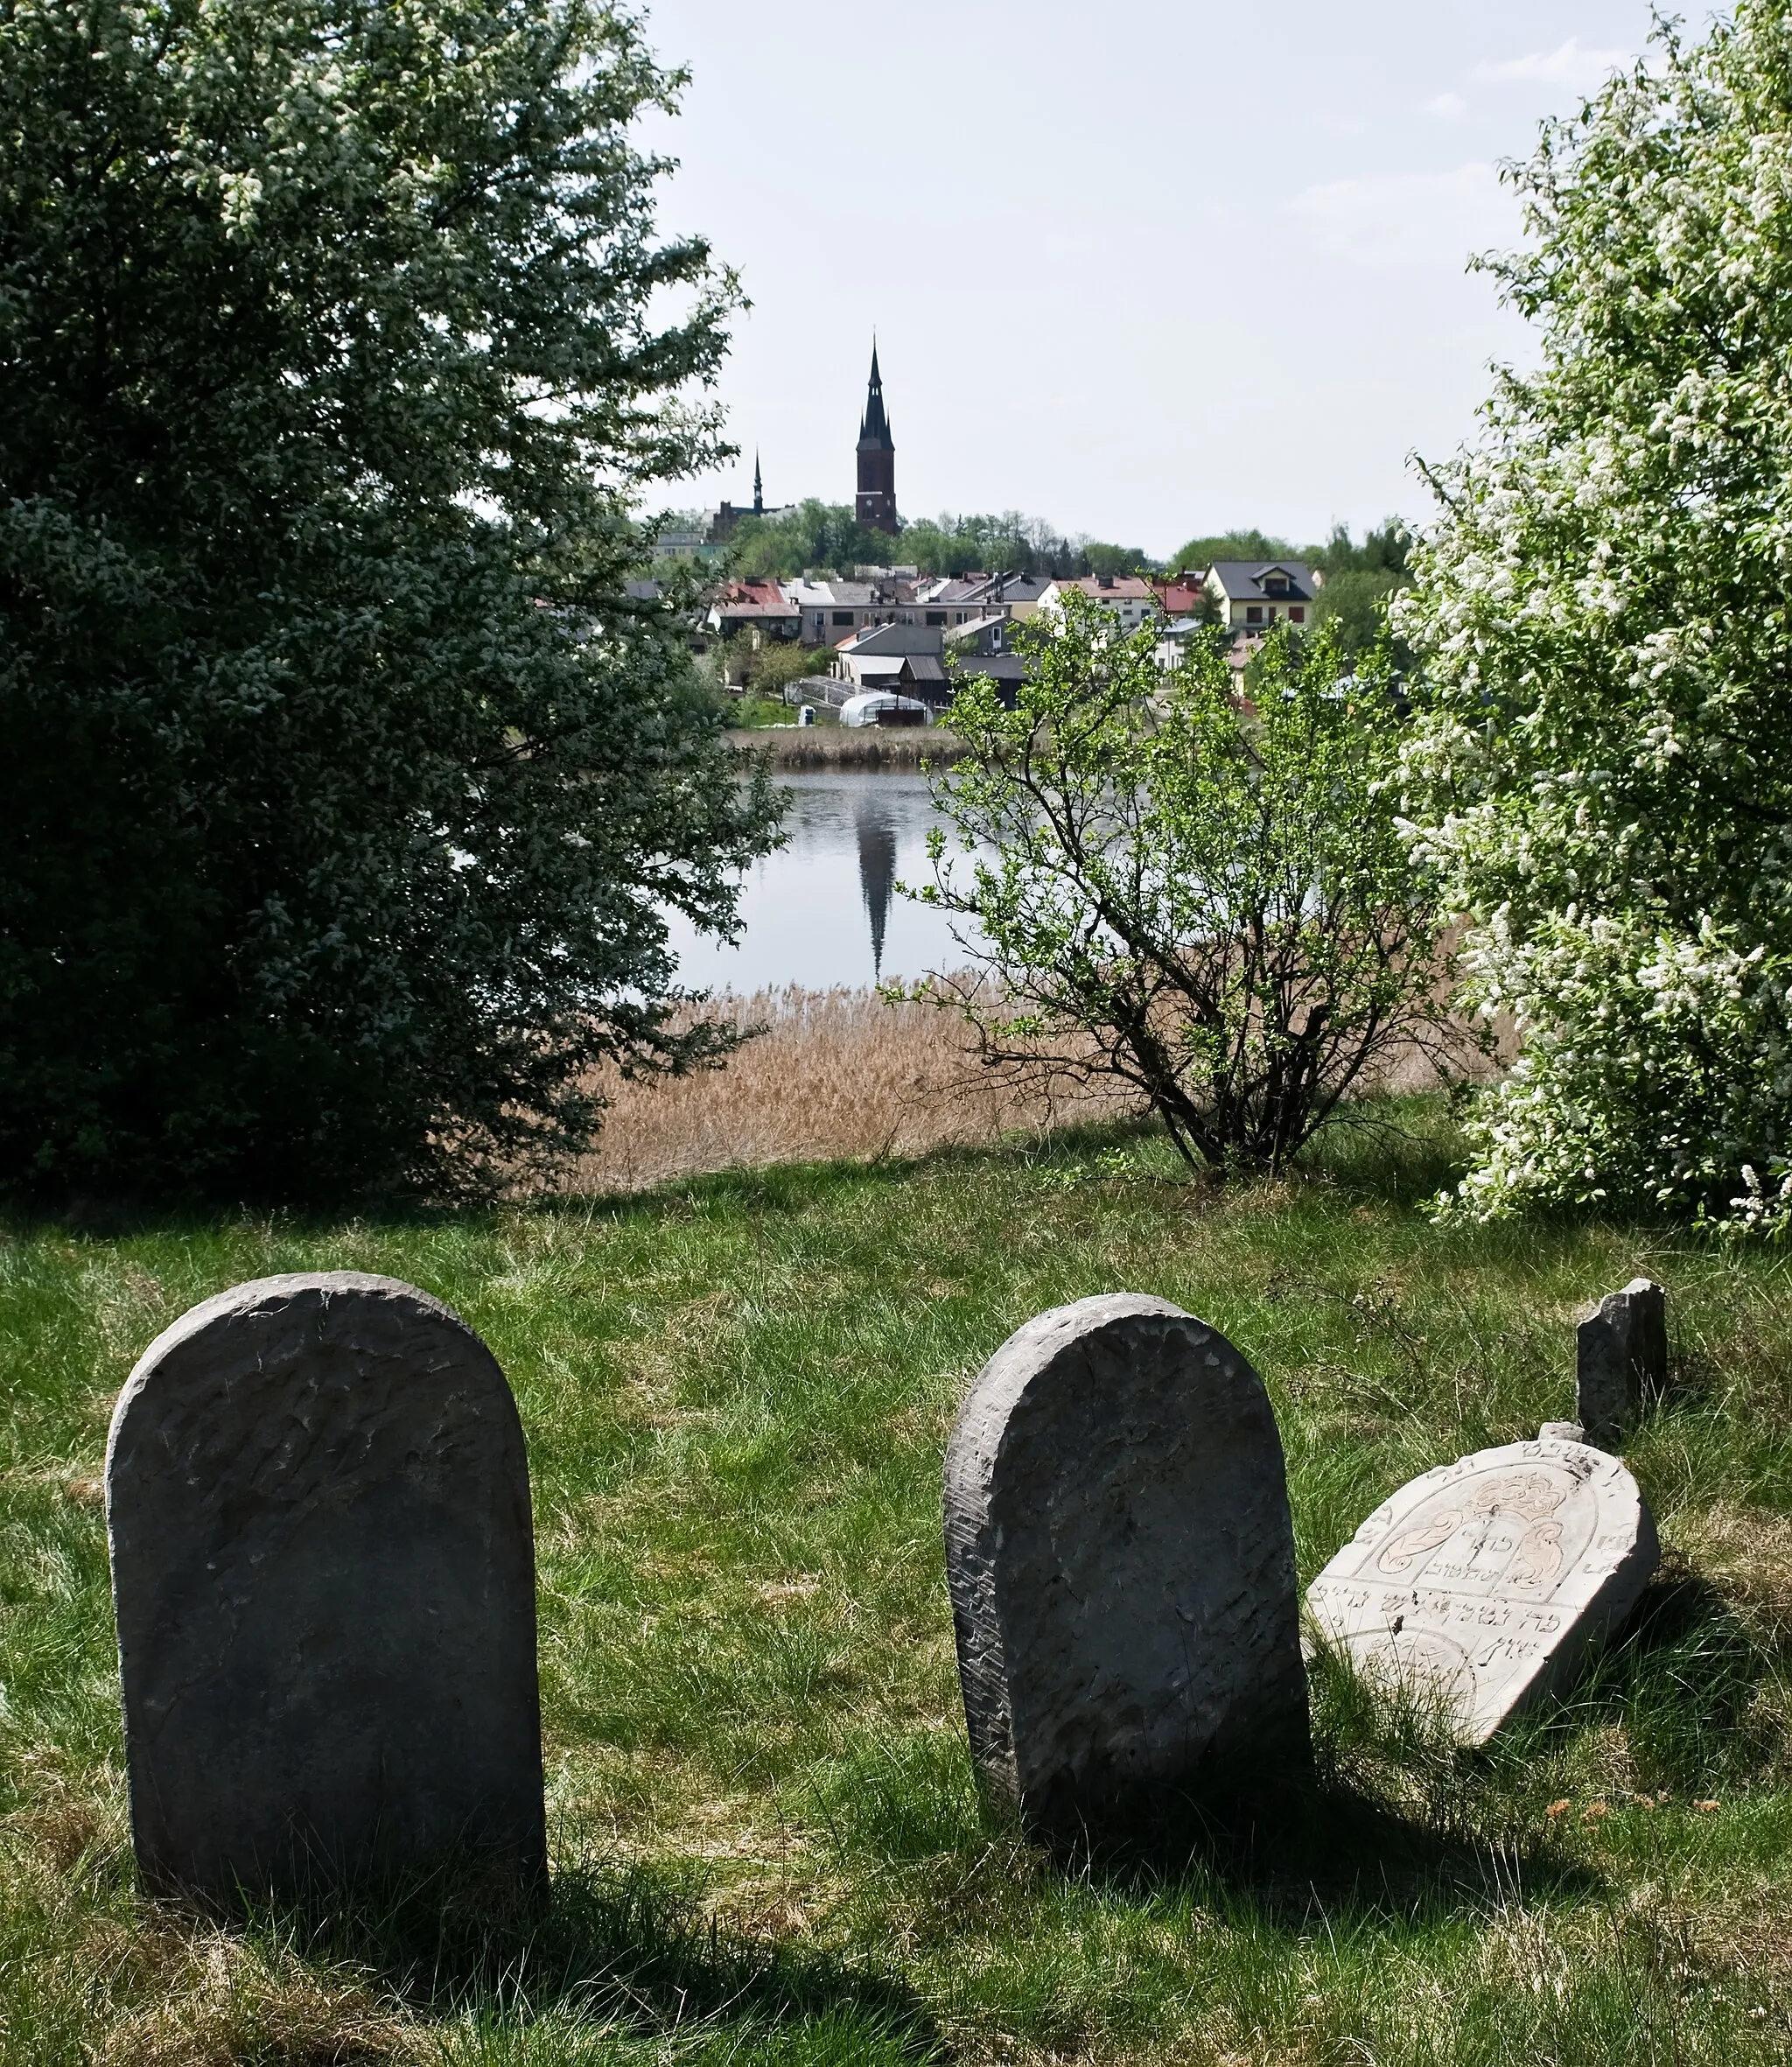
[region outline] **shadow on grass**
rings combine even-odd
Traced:
[[[1336,1773],[1320,1770],[1216,1808],[1211,1800],[1166,1802],[1152,1829],[1119,1835],[1099,1846],[1062,1844],[1054,1849],[1062,1868],[1114,1892],[1138,1896],[1178,1891],[1236,1913],[1246,1909],[1277,1929],[1305,1932],[1320,1918],[1335,1924],[1401,1922],[1486,1911],[1522,1895],[1585,1901],[1606,1895],[1604,1879],[1550,1843],[1438,1825],[1422,1813],[1410,1812]]]
[[[578,1866],[556,1874],[550,1887],[528,1892],[473,1865],[455,1862],[427,1874],[255,1906],[242,1921],[249,1930],[300,1946],[308,1957],[345,1964],[378,1981],[415,2014],[514,2021],[573,2021],[649,2040],[676,2034],[685,2045],[709,2035],[725,2041],[724,2054],[799,2028],[829,2035],[819,2057],[916,2063],[939,2057],[939,2034],[921,2000],[896,1976],[805,1945],[748,1939],[722,1930],[701,1907],[699,1883],[669,1867]]]
[[[1757,1631],[1714,1585],[1683,1561],[1670,1559],[1650,1584],[1620,1635],[1593,1656],[1572,1686],[1514,1721],[1487,1746],[1467,1750],[1452,1741],[1446,1717],[1390,1698],[1333,1655],[1312,1661],[1317,1762],[1312,1773],[1238,1794],[1259,1805],[1168,1818],[1149,1836],[1082,1862],[1120,1883],[1199,1876],[1281,1922],[1306,1923],[1313,1915],[1407,1917],[1507,1902],[1517,1893],[1572,1900],[1603,1896],[1606,1882],[1581,1860],[1570,1856],[1542,1824],[1542,1796],[1554,1791],[1575,1748],[1589,1734],[1620,1727],[1636,1785],[1685,1797],[1760,1779],[1784,1762],[1792,1698],[1792,1658],[1785,1644]]]
[[[1606,1884],[1534,1830],[1516,1842],[1503,1814],[1476,1825],[1476,1777],[1427,1719],[1397,1708],[1348,1674],[1316,1675],[1317,1756],[1308,1764],[1296,1754],[1270,1770],[1233,1770],[1194,1799],[1157,1789],[1129,1822],[1110,1813],[1098,1839],[1073,1824],[1054,1838],[1031,1840],[1008,1808],[979,1795],[962,1732],[933,1731],[864,1744],[842,1763],[814,1804],[836,1847],[841,1872],[854,1878],[917,1874],[961,1886],[987,1872],[1003,1881],[1048,1879],[1091,1884],[1126,1899],[1186,1898],[1237,1916],[1247,1909],[1275,1928],[1308,1930],[1316,1916],[1366,1922],[1481,1910],[1523,1889],[1572,1898],[1602,1895]]]
[[[1756,1629],[1707,1578],[1671,1553],[1647,1588],[1623,1631],[1592,1658],[1580,1679],[1559,1699],[1522,1720],[1498,1752],[1508,1764],[1535,1764],[1586,1730],[1620,1725],[1641,1785],[1683,1794],[1748,1782],[1776,1768],[1785,1756],[1786,1712],[1792,1697],[1792,1656],[1784,1642]],[[1763,1704],[1760,1695],[1777,1686],[1789,1700]]]

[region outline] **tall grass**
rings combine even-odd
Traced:
[[[1418,1209],[1453,1153],[1436,1106],[1416,1103],[1335,1138],[1300,1181],[1214,1191],[1186,1184],[1165,1144],[1124,1127],[902,1160],[689,1178],[654,1194],[539,1202],[480,1216],[332,1223],[223,1219],[110,1231],[15,1223],[0,1258],[0,2062],[45,2064],[396,2062],[626,2063],[1165,2063],[1292,2067],[1558,2067],[1785,2061],[1792,2053],[1792,1284],[1783,1256],[1704,1249],[1667,1230],[1594,1223],[1442,1231]],[[1631,1628],[1567,1696],[1480,1752],[1464,1755],[1325,1669],[1313,1679],[1321,1784],[1255,1829],[1124,1860],[1054,1860],[985,1814],[972,1781],[957,1695],[940,1537],[938,1470],[949,1419],[977,1367],[1021,1320],[1063,1300],[1124,1286],[1172,1298],[1224,1329],[1265,1375],[1286,1446],[1300,1570],[1308,1578],[1394,1485],[1469,1448],[1530,1434],[1572,1398],[1572,1321],[1578,1302],[1642,1269],[1669,1286],[1673,1385],[1631,1454],[1669,1553]],[[159,1328],[201,1296],[250,1275],[323,1265],[386,1271],[437,1292],[491,1342],[515,1386],[531,1447],[555,1894],[546,1910],[518,1914],[458,1884],[395,1890],[319,1913],[274,1912],[228,1930],[136,1895],[125,1848],[116,1694],[98,1482],[107,1414],[130,1363]]]
[[[1138,1111],[1138,1097],[1115,1082],[1082,1087],[1066,1078],[1025,1090],[1001,1083],[978,1063],[962,1018],[931,1005],[889,1002],[875,991],[843,988],[820,991],[788,987],[718,1000],[709,1011],[758,1033],[720,1069],[676,1079],[628,1082],[612,1076],[601,1087],[612,1102],[595,1152],[570,1172],[567,1188],[580,1194],[640,1188],[695,1174],[783,1163],[912,1156],[945,1146],[990,1145],[1012,1130],[1042,1135],[1054,1127],[1119,1118]]]

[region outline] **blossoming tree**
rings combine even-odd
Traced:
[[[1425,654],[1427,683],[1406,765],[1411,837],[1470,923],[1464,957],[1475,1004],[1516,1015],[1524,1052],[1508,1078],[1482,1098],[1474,1125],[1478,1153],[1458,1203],[1482,1217],[1537,1204],[1600,1202],[1747,1223],[1784,1225],[1792,1209],[1785,1160],[1792,1127],[1792,10],[1784,0],[1744,0],[1733,21],[1696,46],[1660,27],[1651,54],[1544,136],[1534,160],[1512,174],[1527,205],[1528,249],[1490,264],[1539,335],[1536,370],[1501,375],[1479,442],[1433,477],[1445,515],[1417,557],[1417,586],[1395,606],[1396,625]]]

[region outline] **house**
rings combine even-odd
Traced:
[[[1220,622],[1248,636],[1261,636],[1279,621],[1298,626],[1307,623],[1320,579],[1306,564],[1292,560],[1259,563],[1219,562],[1208,568],[1203,585],[1217,609]]]
[[[1172,621],[1198,616],[1206,598],[1205,579],[1203,576],[1185,570],[1173,578],[1152,579],[1151,584],[1165,618]]]
[[[1068,592],[1074,589],[1110,611],[1118,618],[1122,631],[1130,634],[1162,613],[1157,593],[1150,582],[1138,577],[1091,576],[1074,578],[1063,577],[1048,584],[1039,600],[1038,608],[1040,613],[1055,613],[1062,608],[1059,599]]]
[[[1186,657],[1190,641],[1208,627],[1192,615],[1172,620],[1162,627],[1154,656],[1159,667],[1167,674],[1180,668]]]
[[[992,682],[1000,702],[1008,709],[1015,707],[1018,691],[1026,678],[1026,663],[1021,655],[1007,651],[988,654],[973,653],[953,656],[951,686],[976,676]]]
[[[835,654],[834,674],[860,689],[886,690],[921,700],[937,712],[948,707],[959,681],[978,675],[994,680],[1004,702],[1012,706],[1026,672],[1024,661],[1008,648],[1010,625],[1005,618],[991,615],[948,629],[897,622],[872,627],[842,642]]]
[[[892,594],[881,585],[866,582],[804,578],[782,584],[783,595],[801,618],[800,635],[805,646],[836,645],[843,637],[873,625],[895,622],[899,613]]]
[[[840,641],[836,648],[832,669],[835,675],[866,690],[894,688],[908,662],[923,660],[930,663],[920,677],[944,683],[942,634],[938,629],[893,622],[868,627]]]
[[[1051,583],[1048,577],[979,573],[953,578],[940,578],[917,585],[914,600],[907,611],[912,621],[949,628],[992,614],[1019,620],[1030,616]]]
[[[797,639],[802,630],[802,612],[789,600],[781,585],[774,579],[734,581],[724,585],[711,603],[707,620],[708,627],[725,640],[745,631],[755,632],[763,639],[788,641]]]
[[[984,599],[986,607],[1001,609],[1007,617],[1016,621],[1025,621],[1034,614],[1046,590],[1052,586],[1051,578],[1044,575],[1008,575],[992,576],[989,594]]]

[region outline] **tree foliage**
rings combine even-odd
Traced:
[[[956,693],[951,720],[969,754],[934,781],[955,837],[934,836],[935,881],[920,893],[956,917],[970,971],[928,992],[967,1012],[992,1063],[1025,1075],[1116,1076],[1139,1090],[1192,1165],[1283,1169],[1353,1088],[1414,1046],[1441,1056],[1446,1036],[1436,983],[1438,940],[1429,884],[1409,863],[1397,833],[1392,785],[1400,738],[1384,652],[1343,676],[1334,634],[1272,637],[1254,663],[1250,700],[1239,699],[1221,639],[1196,641],[1178,672],[1159,670],[1154,627],[1122,639],[1110,612],[1072,591],[1060,619],[1023,626],[1015,635],[1031,666],[1013,711],[975,677]]]
[[[1410,534],[1399,519],[1390,517],[1378,528],[1370,527],[1358,544],[1343,525],[1336,526],[1327,541],[1303,556],[1324,574],[1312,617],[1316,626],[1332,625],[1347,655],[1373,648],[1388,635],[1388,605],[1410,582]],[[1395,656],[1404,669],[1411,656],[1402,648]]]
[[[1298,550],[1286,541],[1251,527],[1215,535],[1197,536],[1187,540],[1167,564],[1173,570],[1185,570],[1198,574],[1217,560],[1252,562],[1300,557]]]
[[[1482,1105],[1463,1206],[1489,1216],[1538,1202],[1602,1202],[1786,1225],[1792,1076],[1792,11],[1784,0],[1746,0],[1697,46],[1658,28],[1654,53],[1551,130],[1516,179],[1526,203],[1530,247],[1494,268],[1536,330],[1537,370],[1501,375],[1480,442],[1437,476],[1446,515],[1417,557],[1418,582],[1397,620],[1425,655],[1430,690],[1410,765],[1416,838],[1473,924],[1466,955],[1475,1003],[1516,1014],[1525,1041],[1519,1065]]]
[[[664,906],[725,930],[734,908],[724,872],[765,844],[764,799],[735,788],[713,703],[651,611],[626,604],[631,505],[648,485],[711,456],[716,424],[675,396],[716,367],[733,290],[700,242],[654,239],[654,162],[632,148],[629,125],[676,95],[622,12],[580,0],[6,0],[0,9],[0,1179],[54,1190],[299,1196],[417,1179],[444,1186],[584,1139],[596,1116],[588,1073],[606,1055],[648,1069],[695,1061],[720,1036],[672,1034]]]
[[[1067,538],[1042,522],[1014,512],[911,520],[895,536],[858,525],[850,505],[829,505],[811,498],[787,512],[742,520],[731,540],[730,565],[738,576],[791,578],[808,569],[825,569],[849,575],[856,565],[912,564],[928,576],[1000,571],[1054,576],[1130,572],[1152,564],[1140,549],[1113,546],[1082,535]]]

